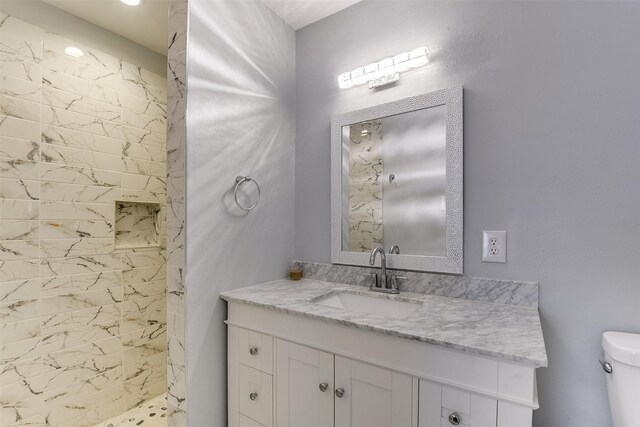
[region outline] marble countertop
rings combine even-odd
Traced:
[[[405,292],[395,295],[371,292],[365,287],[305,279],[298,281],[283,279],[222,293],[221,297],[228,302],[243,303],[344,325],[466,352],[537,367],[547,367],[547,359],[539,315],[536,308],[488,303],[463,299]],[[401,319],[345,310],[314,303],[324,295],[336,293],[340,291],[419,303],[418,308],[405,318]]]

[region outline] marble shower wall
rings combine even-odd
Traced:
[[[185,172],[186,110],[187,92],[186,75],[187,31],[188,16],[187,11],[187,0],[169,0],[168,62],[167,127],[167,309],[168,342],[167,373],[168,386],[167,419],[169,427],[183,427],[187,425],[186,401],[186,355],[185,310],[186,296],[184,283],[185,245]]]
[[[89,426],[123,412],[166,390],[166,272],[164,224],[166,189],[166,79],[117,58],[56,35],[12,17],[0,13],[0,412],[0,425]],[[160,225],[157,245],[141,249],[115,250],[115,201],[157,203]],[[82,49],[85,56],[75,59],[64,54],[64,48],[73,45]]]
[[[383,245],[383,211],[382,194],[383,188],[381,179],[383,171],[382,121],[377,120],[351,125],[349,133],[350,142],[349,175],[349,199],[348,210],[349,232],[349,251],[360,252],[369,252],[374,248]]]

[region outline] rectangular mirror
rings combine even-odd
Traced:
[[[332,262],[343,264],[368,265],[370,252],[377,247],[383,247],[388,254],[388,266],[394,268],[461,274],[463,259],[463,178],[463,123],[462,88],[458,87],[412,97],[332,117]]]

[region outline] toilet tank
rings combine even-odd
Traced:
[[[612,366],[612,371],[607,374],[607,383],[610,407],[613,421],[615,427],[635,427],[640,426],[640,334],[607,331],[603,333],[602,343],[605,354],[605,360]]]

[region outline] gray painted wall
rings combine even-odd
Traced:
[[[0,8],[3,12],[75,41],[80,41],[96,49],[147,69],[161,76],[166,76],[167,57],[151,50],[117,34],[95,25],[63,10],[57,8],[40,0],[1,0]]]
[[[640,332],[640,143],[640,86],[637,79],[640,68],[640,2],[471,2],[365,1],[298,31],[296,51],[297,100],[296,111],[296,199],[295,256],[300,260],[330,262],[330,181],[329,177],[330,115],[459,84],[465,85],[465,275],[533,280],[541,282],[540,307],[550,366],[538,373],[540,406],[533,419],[536,427],[602,427],[610,425],[604,374],[598,364],[601,332],[608,329]],[[339,73],[426,43],[433,55],[430,66],[404,74],[396,87],[375,91],[362,87],[341,91],[336,84]],[[481,233],[484,228],[508,230],[508,264],[481,263]]]
[[[226,352],[225,303],[219,299],[220,292],[284,277],[293,255],[294,209],[294,174],[295,32],[259,0],[191,1],[189,5],[187,139],[187,207],[186,310],[188,354],[187,405],[189,425],[218,427],[226,424]],[[242,174],[256,178],[262,189],[262,199],[255,210],[247,214],[235,207],[232,193],[235,177]]]

